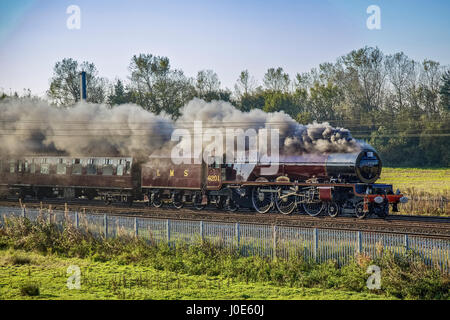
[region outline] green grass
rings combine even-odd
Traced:
[[[450,193],[450,168],[434,169],[406,168],[383,168],[381,176],[377,183],[388,183],[394,185],[394,190],[398,187],[401,191],[414,188],[418,191],[422,191],[433,194],[446,194]]]
[[[404,168],[383,168],[380,180],[376,183],[385,183],[393,185],[394,191],[398,189],[411,200],[408,204],[399,206],[400,213],[405,214],[414,214],[437,215],[448,216],[450,213],[450,186],[450,168],[434,169]]]
[[[67,225],[61,230],[56,225],[42,221],[34,222],[21,218],[7,219],[0,231],[0,298],[7,299],[244,299],[382,299],[394,297],[404,299],[450,299],[450,277],[437,269],[426,266],[421,257],[411,251],[404,255],[378,249],[380,256],[373,259],[363,254],[357,256],[344,266],[340,266],[334,261],[330,260],[324,263],[316,263],[301,257],[293,259],[272,259],[255,256],[244,257],[237,251],[206,241],[190,245],[178,243],[176,247],[148,242],[138,238],[124,236],[108,239],[96,238],[82,230]],[[374,292],[366,287],[367,267],[372,264],[379,266],[382,271],[382,288]],[[81,290],[66,289],[67,269],[71,265],[77,265],[81,270]]]
[[[44,255],[17,250],[0,250],[0,299],[150,299],[154,300],[167,299],[217,299],[221,300],[244,299],[336,299],[340,300],[359,299],[387,299],[385,295],[375,294],[368,292],[354,292],[346,290],[315,288],[293,288],[286,286],[277,286],[269,283],[237,281],[231,278],[217,277],[202,275],[190,275],[161,270],[148,266],[131,264],[127,265],[120,264],[116,261],[99,262],[92,259],[68,258],[58,257],[54,255]],[[69,265],[78,265],[81,270],[81,288],[69,290],[66,285],[69,276],[66,272]],[[39,296],[23,295],[20,289],[31,283],[39,286]],[[30,263],[26,265],[12,263],[13,257],[18,255],[26,256],[30,259]]]

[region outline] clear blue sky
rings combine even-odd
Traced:
[[[64,0],[20,0],[10,1],[0,0],[0,89],[21,91],[25,88],[30,88],[34,94],[43,95],[48,88],[54,62],[66,57],[94,62],[102,75],[112,80],[116,77],[127,78],[130,59],[134,53],[147,53],[168,56],[173,67],[183,69],[187,76],[195,76],[200,69],[213,69],[218,74],[223,86],[232,88],[240,70],[247,69],[258,81],[268,68],[281,66],[293,76],[298,72],[308,71],[322,62],[333,61],[339,56],[366,45],[379,47],[386,53],[402,51],[414,59],[421,60],[428,58],[436,60],[445,65],[450,65],[450,0],[425,1],[407,0],[339,0],[311,1],[217,0],[162,1]],[[381,30],[370,30],[366,28],[367,7],[374,4],[381,8]],[[66,28],[67,7],[73,4],[81,8],[81,30],[70,30]]]

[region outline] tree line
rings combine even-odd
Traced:
[[[125,103],[135,103],[156,114],[163,112],[176,119],[180,114],[181,107],[196,96],[207,101],[218,100],[228,101],[243,112],[257,108],[268,112],[283,111],[302,124],[326,121],[333,125],[350,129],[353,136],[366,141],[379,151],[385,164],[392,166],[448,167],[450,163],[450,69],[433,60],[415,61],[402,52],[386,55],[378,48],[364,47],[337,58],[335,62],[323,63],[307,72],[299,73],[292,77],[280,67],[269,68],[259,83],[246,69],[239,73],[234,88],[223,88],[217,74],[212,70],[200,70],[195,77],[188,77],[180,70],[171,67],[169,58],[150,54],[139,54],[132,57],[128,68],[129,74],[127,80],[117,79],[111,82],[100,76],[96,66],[88,61],[80,63],[70,58],[64,59],[55,64],[47,95],[51,102],[59,106],[68,106],[78,101],[80,96],[79,72],[86,71],[87,79],[88,102],[105,103],[113,106]]]

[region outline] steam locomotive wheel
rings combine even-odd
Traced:
[[[270,187],[255,187],[252,191],[252,202],[255,210],[259,212],[260,213],[266,213],[272,208],[273,204],[273,193],[271,192],[267,192],[267,190],[270,190]]]
[[[283,191],[288,191],[289,193],[290,189],[289,186],[282,186],[280,189],[280,194],[276,196],[276,206],[279,212],[283,214],[287,215],[292,213],[296,207],[296,196],[294,195],[288,196],[284,196],[283,198]]]
[[[225,200],[223,196],[217,196],[215,199],[215,205],[217,209],[223,209],[225,204]]]
[[[357,203],[355,207],[355,214],[358,219],[364,219],[366,216],[366,212],[364,210],[364,203],[365,202],[361,201]]]
[[[200,210],[204,209],[205,207],[206,206],[202,204],[202,196],[199,194],[195,194],[193,197],[193,204],[195,209]]]
[[[228,197],[225,202],[224,208],[228,211],[233,212],[237,211],[238,210],[238,206],[234,200],[230,197]]]
[[[183,200],[183,195],[180,193],[173,193],[172,196],[172,202],[173,206],[177,209],[181,209],[183,207],[183,203],[182,198]]]
[[[161,195],[158,193],[156,193],[152,195],[152,201],[151,201],[153,206],[157,208],[160,208],[162,206],[163,202],[161,198]]]
[[[334,202],[330,202],[327,207],[327,211],[329,216],[332,217],[336,217],[339,213],[339,206],[338,204]]]
[[[108,195],[104,195],[103,197],[102,195],[102,199],[105,205],[111,205],[112,203],[112,197]]]
[[[321,202],[304,202],[303,204],[303,208],[306,213],[311,216],[317,216],[323,211],[325,207],[325,203]]]

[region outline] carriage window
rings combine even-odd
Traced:
[[[77,175],[81,175],[82,173],[82,165],[78,163],[79,164],[73,164],[72,169],[72,174]]]
[[[103,163],[102,172],[103,175],[113,175],[113,171],[114,171],[112,163],[112,159],[104,159]]]
[[[102,174],[105,175],[113,175],[114,168],[112,159],[104,159],[104,164],[102,170]]]
[[[87,170],[87,174],[90,175],[96,175],[97,173],[97,168],[95,163],[95,159],[92,158],[88,160]]]
[[[122,176],[123,174],[123,164],[119,164],[117,167],[117,173],[116,173],[118,176]]]
[[[88,164],[87,167],[87,174],[89,175],[93,175],[97,174],[97,169],[95,164]]]
[[[36,170],[36,165],[33,161],[33,163],[31,163],[29,167],[30,167],[30,172],[31,174],[35,174]]]
[[[43,174],[49,174],[49,164],[45,163],[43,163],[41,164],[40,173]]]
[[[131,167],[131,163],[130,161],[126,161],[126,174],[130,174]]]
[[[11,160],[10,163],[10,173],[15,173],[16,169],[16,165],[15,160]]]
[[[102,170],[102,174],[105,175],[113,175],[113,170],[114,172],[113,165],[104,165]]]
[[[57,166],[57,174],[62,175],[62,174],[66,174],[66,164],[62,163],[58,163]]]

